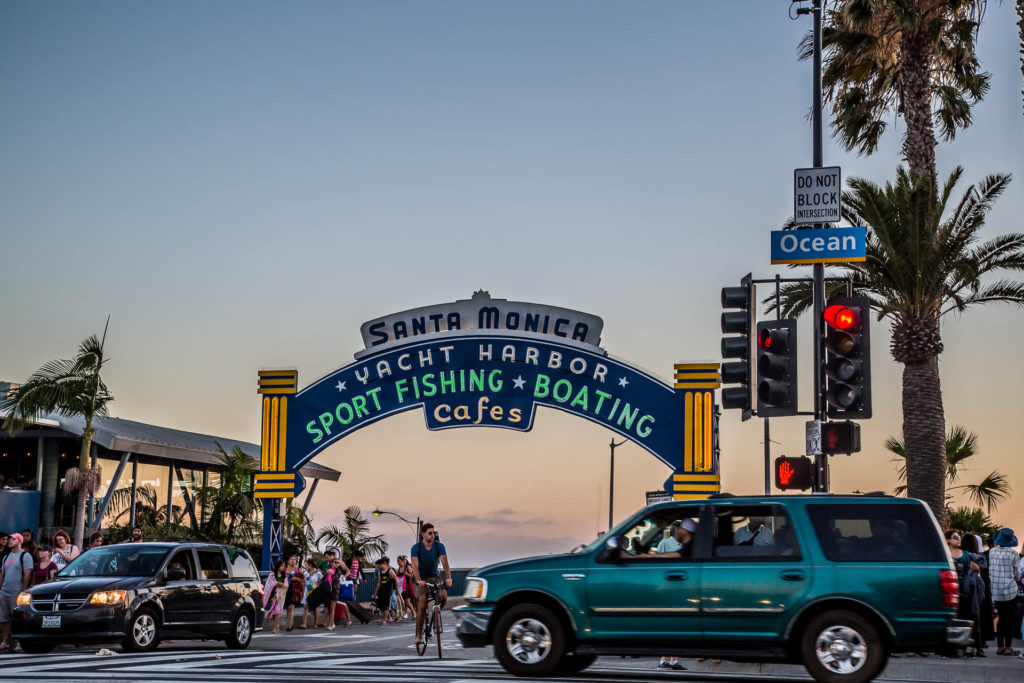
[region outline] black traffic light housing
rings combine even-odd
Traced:
[[[860,433],[860,426],[857,422],[845,421],[831,421],[821,423],[821,449],[823,454],[850,453],[860,452],[861,448]]]
[[[752,281],[752,274],[748,274],[741,279],[741,285],[737,287],[724,287],[721,291],[721,303],[724,310],[721,316],[721,329],[723,334],[730,335],[721,339],[721,351],[723,359],[736,359],[721,365],[721,384],[738,384],[739,386],[723,386],[721,394],[721,406],[726,409],[741,409],[743,421],[748,420],[752,415],[751,387],[752,383],[751,344],[751,336],[754,326],[756,307],[756,289]]]
[[[797,414],[797,340],[795,319],[757,322],[757,361],[756,370],[757,377],[756,390],[758,415],[763,417],[788,416]]]
[[[857,297],[836,297],[827,301],[824,313],[825,355],[827,416],[848,419],[865,419],[871,417],[870,342],[870,298],[861,296]]]
[[[806,490],[814,487],[814,462],[805,456],[795,457],[782,456],[775,459],[775,487],[781,490],[788,490],[793,489]]]

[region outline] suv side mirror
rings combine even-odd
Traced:
[[[620,560],[622,548],[626,541],[625,536],[610,536],[605,542],[605,545],[596,558],[598,562],[605,563],[613,563]]]
[[[180,567],[169,567],[166,571],[166,577],[167,581],[181,581],[186,579],[186,572],[184,568]]]

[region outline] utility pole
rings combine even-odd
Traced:
[[[613,524],[613,510],[614,488],[614,462],[615,448],[626,443],[626,439],[618,443],[617,444],[613,437],[610,443],[610,474],[609,497],[609,508],[608,529],[609,533]]]

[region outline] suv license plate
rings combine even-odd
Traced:
[[[58,615],[56,616],[43,616],[42,627],[45,628],[59,628],[61,625],[62,616]]]

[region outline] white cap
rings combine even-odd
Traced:
[[[690,519],[684,519],[681,525],[683,528],[693,534],[697,529],[697,523]]]

